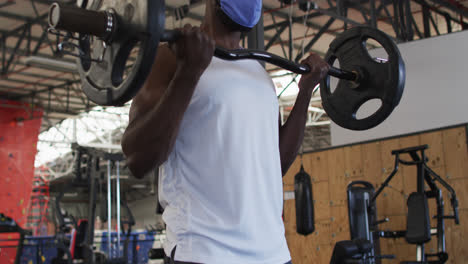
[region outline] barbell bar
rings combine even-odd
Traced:
[[[93,35],[106,41],[111,42],[116,33],[119,32],[119,22],[118,18],[112,10],[102,11],[98,11],[88,10],[76,7],[66,6],[61,6],[57,3],[53,3],[50,8],[49,17],[49,25],[55,29],[78,33],[86,35]],[[264,51],[247,49],[228,50],[217,46],[213,55],[224,60],[236,60],[251,59],[263,61],[270,63],[279,67],[298,74],[306,74],[310,72],[309,66],[292,62],[279,56]],[[357,72],[347,71],[331,66],[328,73],[330,75],[342,79],[353,81],[357,81],[360,79]],[[175,42],[181,35],[180,31],[174,30],[164,30],[159,38],[160,42]]]
[[[82,89],[90,100],[100,105],[120,106],[132,99],[143,85],[152,68],[160,42],[173,42],[182,34],[179,30],[165,30],[165,0],[101,0],[99,1],[82,1],[80,7],[65,6],[55,3],[51,5],[48,20],[50,26],[49,31],[62,36],[61,30],[67,31],[66,38],[78,40],[78,45],[67,40],[59,44],[59,48],[68,47],[78,48],[77,61],[77,66],[82,82]],[[379,125],[390,115],[399,103],[403,93],[406,73],[403,59],[393,39],[378,29],[363,26],[349,29],[339,34],[332,42],[324,58],[330,66],[337,60],[341,68],[331,67],[327,76],[319,85],[323,108],[332,121],[342,127],[353,130],[365,130]],[[253,59],[267,62],[298,74],[310,73],[310,68],[264,51],[246,49],[228,50],[217,47],[213,55],[225,60]],[[374,39],[379,43],[388,55],[388,60],[375,60],[366,49],[367,39]],[[357,113],[365,103],[374,99],[380,100],[381,106],[369,115],[360,118]],[[126,66],[133,49],[138,46],[132,69]],[[330,75],[339,78],[338,83],[333,91],[331,88]],[[74,33],[80,33],[77,39]]]

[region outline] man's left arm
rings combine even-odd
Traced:
[[[281,162],[282,174],[284,176],[296,158],[304,137],[304,133],[308,110],[314,87],[327,75],[330,66],[314,52],[308,58],[301,62],[303,64],[308,64],[311,70],[310,73],[303,75],[299,83],[299,92],[293,108],[285,124],[280,126],[279,131],[279,145]]]

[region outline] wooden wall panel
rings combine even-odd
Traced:
[[[433,168],[445,166],[444,147],[443,142],[442,131],[436,131],[434,132],[425,133],[420,135],[420,141],[421,145],[425,144],[429,145],[429,149],[426,151],[426,155],[429,159],[429,167]]]
[[[377,208],[385,208],[386,215],[390,216],[394,216],[401,215],[406,213],[406,207],[405,209],[406,200],[404,195],[402,192],[401,186],[401,181],[390,182],[390,184],[383,191],[380,195],[377,200]],[[394,180],[402,178],[400,177],[395,177]],[[396,185],[399,183],[400,185]]]
[[[468,209],[468,178],[463,178],[461,179],[449,179],[448,182],[453,188],[455,190],[459,203],[459,209]],[[448,195],[446,195],[445,198],[445,202],[449,207],[450,205],[450,201]],[[468,224],[468,218],[467,220],[466,218],[467,222]]]
[[[468,195],[468,155],[466,135],[466,126],[459,127],[408,136],[309,153],[303,155],[303,162],[305,170],[311,175],[313,185],[316,227],[316,231],[307,237],[301,236],[296,233],[294,200],[285,201],[284,215],[286,235],[293,259],[294,264],[329,263],[334,245],[337,241],[349,239],[349,226],[346,190],[348,184],[355,180],[365,180],[370,182],[378,188],[393,169],[395,156],[391,155],[391,150],[425,144],[429,144],[429,149],[426,153],[429,160],[429,166],[451,184],[456,191],[459,199],[461,226],[455,226],[452,220],[446,220],[446,228],[447,250],[450,257],[448,263],[468,263]],[[406,201],[408,195],[416,190],[416,168],[412,166],[401,166],[399,171],[390,183],[390,188],[386,188],[377,201],[378,219],[388,217],[390,221],[379,226],[381,230],[406,230],[406,216],[407,212]],[[381,263],[397,263],[404,260],[408,261],[415,260],[416,246],[407,244],[404,238],[399,239],[381,239],[382,254],[397,254],[397,260],[385,260]],[[294,177],[300,169],[300,161],[298,158],[291,167],[284,179],[284,190],[294,191]],[[443,188],[446,214],[451,214],[450,200],[446,191]],[[427,253],[432,253],[436,251],[436,241],[435,237],[426,246]],[[431,217],[435,214],[436,207],[434,199],[429,199],[429,205]],[[431,224],[435,226],[436,221],[431,219]]]
[[[313,189],[314,207],[315,217],[316,221],[329,221],[331,216],[329,187],[329,182],[327,181],[321,181],[319,182],[312,182]]]
[[[380,142],[373,142],[371,143],[363,144],[361,148],[362,152],[363,172],[363,177],[362,179],[371,183],[375,186],[382,182],[381,177],[383,173],[382,168],[382,161],[380,157],[381,153],[381,146]]]
[[[316,222],[316,231],[311,235],[310,236],[314,242],[314,246],[319,246],[321,245],[330,246],[332,245],[332,241],[330,239],[331,234],[333,233],[330,222],[330,219],[325,220],[327,221],[322,221]]]
[[[361,178],[363,174],[363,167],[361,151],[361,146],[359,145],[352,145],[354,146],[345,147],[343,148],[345,161],[344,167],[345,169],[345,177],[348,178]]]
[[[390,154],[393,150],[401,148],[400,147],[400,140],[397,138],[393,139],[387,140],[380,142],[381,146],[381,150],[380,155],[382,162],[382,169],[381,180],[383,181],[392,171],[394,167],[394,156]]]
[[[399,138],[399,147],[400,149],[417,146],[421,145],[420,140],[420,135],[412,135],[414,136],[410,136]]]
[[[331,209],[331,224],[330,222],[331,232],[330,237],[329,237],[333,244],[334,244],[339,241],[345,240],[349,240],[350,238],[349,224],[348,215],[347,205],[343,206],[332,206]]]
[[[345,177],[344,156],[344,152],[342,148],[338,148],[327,151],[327,157],[329,165],[328,167],[329,177],[330,189],[329,188],[330,196],[330,205],[335,206],[346,205],[347,200],[346,189],[349,180]]]
[[[310,174],[312,178],[315,182],[320,181],[328,181],[329,179],[328,168],[329,166],[326,152],[316,152],[318,153],[308,154],[305,155],[307,162],[304,161],[306,170]]]
[[[310,247],[310,243],[308,243],[308,237],[302,236],[303,235],[298,235],[293,237],[295,238],[293,239],[288,239],[288,245],[290,250],[291,258],[295,261],[297,260],[298,263],[306,263],[308,257],[309,259],[310,257],[310,252],[307,247]]]
[[[292,235],[296,235],[296,218],[295,211],[296,213],[295,206],[295,200],[287,200],[283,202],[285,203],[284,204],[283,219],[285,227],[285,230],[286,236]]]
[[[316,247],[315,252],[313,252],[315,258],[311,259],[310,262],[306,262],[309,264],[314,263],[326,263],[328,264],[330,261],[330,256],[332,255],[333,247],[332,245],[320,245]]]
[[[466,132],[464,128],[454,128],[446,130],[442,131],[443,138],[444,152],[446,168],[447,178],[449,179],[464,178],[468,177],[468,159],[467,155]]]

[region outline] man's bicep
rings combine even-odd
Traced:
[[[175,71],[176,63],[174,55],[167,46],[161,46],[149,75],[143,86],[134,98],[129,113],[129,120],[130,122],[139,116],[149,111],[156,106],[166,91],[173,77]]]

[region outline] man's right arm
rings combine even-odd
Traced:
[[[134,99],[131,107],[129,124],[122,138],[122,149],[126,156],[129,169],[135,177],[141,178],[152,169],[166,161],[169,154],[172,150],[185,112],[189,104],[196,86],[201,75],[211,60],[214,48],[214,43],[204,35],[197,30],[184,28],[186,35],[184,39],[178,41],[176,47],[176,56],[166,47],[161,47],[151,72],[144,86]]]

